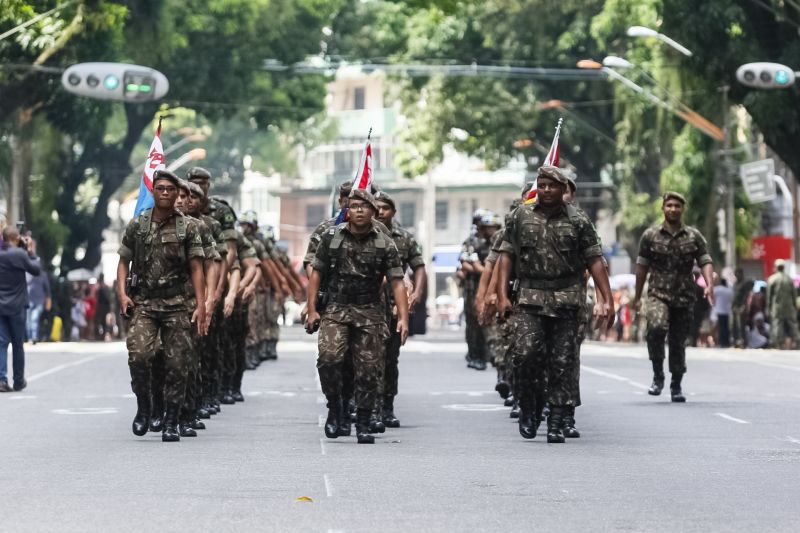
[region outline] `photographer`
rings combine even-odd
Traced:
[[[27,384],[24,378],[24,355],[23,344],[25,339],[26,311],[28,304],[26,273],[36,276],[41,272],[39,261],[35,254],[35,241],[21,234],[18,228],[8,227],[3,230],[3,245],[0,251],[0,392],[8,392],[12,390],[7,381],[7,344],[12,343],[13,357],[13,391],[22,391]]]

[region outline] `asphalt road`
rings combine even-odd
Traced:
[[[524,441],[493,389],[494,373],[466,369],[460,334],[442,333],[410,341],[401,354],[401,392],[395,407],[403,426],[378,436],[376,445],[357,445],[354,437],[325,440],[321,426],[326,411],[314,370],[315,340],[292,328],[279,346],[280,359],[245,375],[245,403],[224,407],[198,438],[163,444],[157,434],[136,438],[129,429],[135,411],[123,343],[38,345],[28,349],[28,390],[0,395],[0,530],[11,531],[228,531],[520,531],[538,529],[568,531],[800,531],[800,352],[688,350],[689,372],[684,381],[688,404],[671,404],[667,393],[656,399],[646,395],[650,368],[643,347],[594,344],[584,346],[582,382],[583,405],[576,416],[583,438],[560,445],[546,444],[543,427],[535,441]]]

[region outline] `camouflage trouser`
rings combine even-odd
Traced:
[[[514,368],[515,386],[515,394],[523,408],[530,409],[534,402],[548,401],[552,406],[575,406],[579,400],[577,339],[578,317],[556,318],[520,312],[515,312],[511,319],[511,326],[515,333],[509,353]]]
[[[264,330],[264,339],[270,341],[275,341],[279,340],[280,330],[278,322],[278,317],[282,314],[283,310],[282,305],[278,299],[271,294],[269,294],[266,309],[265,318],[266,326]]]
[[[693,318],[693,307],[673,307],[658,298],[648,297],[646,304],[646,339],[650,360],[658,364],[662,363],[665,357],[665,339],[669,346],[669,371],[673,374],[682,374],[686,372],[685,348],[688,342]]]
[[[354,395],[358,409],[373,410],[377,404],[383,378],[384,357],[385,349],[384,344],[388,336],[388,329],[385,322],[360,323],[352,320],[345,314],[333,316],[324,313],[320,325],[318,343],[319,354],[317,364],[322,390],[328,400],[343,397],[343,369],[347,353],[351,353],[354,376]]]
[[[234,391],[240,391],[244,373],[246,369],[246,339],[248,332],[248,307],[238,299],[232,316],[234,324],[232,330],[235,338],[231,339],[235,355],[234,364],[234,373],[232,378],[231,387]]]
[[[399,370],[398,366],[401,343],[401,335],[396,331],[398,320],[394,317],[389,324],[389,337],[385,345],[385,365],[382,395],[395,397],[398,393]]]
[[[220,348],[221,344],[221,339],[220,339],[224,317],[223,310],[224,304],[220,301],[214,311],[208,335],[199,339],[198,347],[201,357],[201,369],[203,386],[202,391],[203,399],[210,400],[219,394],[221,374],[221,363],[222,353]]]
[[[132,381],[132,390],[138,396],[151,394],[151,366],[156,353],[156,342],[159,337],[159,332],[164,352],[164,398],[167,403],[183,404],[191,364],[190,353],[192,349],[191,316],[190,308],[185,305],[177,306],[173,309],[163,308],[156,309],[144,304],[135,306],[126,343],[129,354],[128,362]]]
[[[222,354],[222,389],[225,390],[229,389],[236,390],[237,375],[244,372],[243,350],[246,333],[242,326],[242,322],[246,309],[238,297],[235,302],[232,314],[224,320],[223,325],[221,348]]]
[[[245,341],[246,347],[250,348],[262,341],[263,331],[263,326],[265,323],[266,305],[265,291],[257,290],[250,302],[247,305],[248,327]]]
[[[483,327],[478,323],[478,319],[474,304],[475,292],[464,290],[464,310],[466,326],[465,329],[465,335],[469,353],[471,358],[475,360],[488,361],[485,337]]]
[[[498,358],[503,356],[497,356],[501,349],[501,343],[502,341],[500,327],[496,324],[491,324],[483,327],[483,331],[486,345],[487,360],[492,361],[496,366]]]
[[[780,313],[770,314],[771,318],[770,343],[773,348],[781,348],[784,342],[784,339],[788,337],[792,339],[796,342],[799,340],[798,335],[798,324],[796,315],[792,313],[784,314]]]

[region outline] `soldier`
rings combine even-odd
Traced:
[[[510,218],[501,247],[502,260],[497,266],[499,287],[507,286],[511,270],[511,261],[515,261],[519,287],[516,297],[515,311],[511,319],[515,334],[510,352],[514,367],[516,394],[520,405],[519,430],[523,438],[534,439],[538,426],[536,401],[546,383],[550,412],[547,422],[547,443],[563,443],[562,423],[566,408],[576,404],[578,384],[573,370],[577,356],[578,312],[584,303],[581,299],[584,269],[588,268],[605,298],[604,315],[613,324],[614,311],[608,277],[602,262],[596,231],[585,213],[562,200],[569,181],[557,167],[545,166],[538,169],[537,202],[518,207]],[[513,305],[504,290],[498,293],[498,313],[506,317]]]
[[[349,221],[328,230],[322,237],[311,265],[312,271],[308,286],[308,312],[306,329],[310,333],[320,329],[318,344],[319,352],[317,366],[323,392],[327,398],[329,411],[324,431],[328,438],[338,438],[340,425],[346,425],[344,407],[342,403],[342,366],[348,351],[352,354],[355,379],[355,397],[357,408],[356,432],[358,443],[374,443],[374,437],[369,434],[370,416],[377,402],[383,367],[384,345],[389,336],[384,308],[380,300],[381,286],[385,277],[389,280],[398,311],[397,331],[403,345],[408,335],[408,309],[401,264],[396,245],[380,231],[372,219],[377,211],[374,196],[364,189],[355,189],[350,193],[349,208]],[[319,303],[326,304],[318,308],[317,297],[321,287],[324,295]]]
[[[411,233],[401,227],[393,220],[396,213],[395,202],[388,193],[380,191],[375,194],[376,205],[378,209],[377,219],[386,226],[391,233],[392,239],[398,250],[403,270],[411,269],[413,275],[412,290],[408,298],[408,308],[413,309],[415,304],[421,300],[424,292],[427,276],[421,248]],[[386,427],[400,428],[400,422],[394,414],[394,399],[398,392],[398,381],[399,375],[398,364],[401,341],[401,337],[397,330],[398,314],[390,291],[386,291],[390,337],[386,344],[385,366],[381,418]]]
[[[681,221],[686,202],[685,198],[677,192],[666,192],[662,198],[663,223],[649,228],[642,234],[636,265],[636,286],[633,307],[638,310],[645,281],[649,272],[646,318],[647,322],[646,335],[648,350],[654,373],[653,382],[648,393],[657,396],[661,394],[665,379],[663,364],[665,356],[664,344],[668,334],[669,354],[669,367],[672,377],[670,388],[672,402],[686,402],[681,385],[683,376],[686,371],[685,349],[693,320],[692,313],[695,300],[695,283],[692,272],[695,262],[699,265],[706,282],[704,295],[713,307],[714,302],[713,287],[713,266],[711,257],[708,253],[706,241],[700,231],[692,227],[683,225]]]
[[[466,318],[465,333],[468,350],[467,359],[468,367],[478,370],[485,370],[487,366],[487,343],[483,328],[478,322],[475,306],[475,299],[480,278],[483,271],[483,262],[488,254],[490,244],[486,235],[487,231],[481,224],[481,220],[485,214],[490,214],[486,209],[478,209],[473,214],[473,225],[469,237],[462,243],[462,250],[459,258],[461,270],[465,320]]]
[[[770,343],[773,348],[782,349],[792,349],[794,343],[798,342],[798,334],[797,311],[795,305],[796,292],[792,280],[785,272],[785,260],[779,259],[774,263],[775,271],[768,279],[767,285],[766,302],[767,317],[771,322]]]
[[[118,295],[122,312],[131,319],[127,343],[133,391],[137,398],[137,413],[132,425],[133,433],[139,436],[144,435],[148,430],[151,407],[150,365],[154,355],[156,340],[159,334],[166,353],[166,371],[165,388],[166,414],[161,441],[179,441],[178,424],[179,411],[184,398],[188,371],[192,324],[202,336],[206,331],[203,264],[204,254],[197,224],[174,209],[178,184],[178,177],[166,170],[158,170],[154,175],[153,188],[155,207],[142,213],[127,225],[119,251],[120,259],[117,270]],[[195,297],[187,297],[185,284],[190,278]],[[125,289],[130,272],[129,293]]]

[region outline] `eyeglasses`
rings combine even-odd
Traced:
[[[153,190],[159,193],[165,193],[163,192],[173,193],[178,190],[177,189],[177,188],[173,186],[156,186]]]
[[[349,209],[356,212],[360,212],[363,211],[369,207],[372,207],[367,204],[363,203],[359,203],[353,204],[352,201],[349,205]]]

